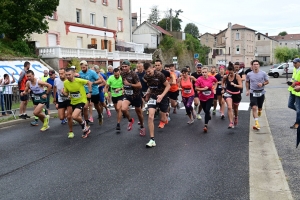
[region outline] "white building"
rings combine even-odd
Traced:
[[[131,0],[62,0],[52,16],[46,17],[49,24],[49,32],[44,34],[32,34],[30,39],[35,42],[37,47],[39,47],[39,54],[55,68],[55,65],[60,68],[68,64],[69,58],[76,57],[84,58],[88,60],[90,58],[93,63],[97,62],[101,65],[113,64],[118,65],[122,59],[137,60],[152,60],[151,55],[143,55],[143,45],[139,45],[132,42]]]
[[[276,62],[274,54],[275,53],[275,49],[278,45],[278,41],[268,36],[268,33],[264,34],[260,33],[256,33],[255,40],[256,45],[255,54],[255,58],[260,61],[261,61],[266,65],[274,64]]]

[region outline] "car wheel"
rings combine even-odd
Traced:
[[[276,78],[280,77],[279,76],[279,73],[274,73],[273,77]]]

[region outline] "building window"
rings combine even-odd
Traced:
[[[96,0],[89,0],[92,2],[96,3]]]
[[[107,28],[107,17],[105,16],[103,16],[103,27]]]
[[[240,40],[240,33],[236,33],[236,40]]]
[[[122,0],[117,0],[118,2],[118,8],[121,9],[122,9]]]
[[[238,44],[236,47],[236,54],[240,54],[240,48]]]
[[[258,34],[258,40],[260,40],[260,34]]]
[[[287,45],[287,43],[284,44]]]
[[[267,61],[267,57],[263,57],[263,61],[266,62]]]
[[[95,23],[95,13],[91,13],[90,16],[90,25],[93,25],[94,27]]]
[[[279,44],[282,45],[282,43]]]
[[[76,9],[76,21],[77,23],[81,23],[81,10],[80,9]]]
[[[108,3],[107,1],[109,0],[102,0],[102,4],[105,5],[109,4]]]
[[[123,19],[118,19],[118,31],[121,32],[123,31]]]
[[[132,25],[133,27],[136,26],[136,20],[134,19],[132,19]]]

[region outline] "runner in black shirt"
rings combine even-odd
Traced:
[[[235,73],[239,74],[240,78],[241,76],[242,84],[244,85],[243,81],[247,80],[246,79],[246,76],[243,68],[240,67],[240,63],[239,62],[235,62],[234,66],[235,72]],[[239,91],[241,91],[242,94],[243,92],[243,88]]]
[[[197,119],[201,120],[202,118],[200,114],[200,113],[202,109],[198,95],[198,93],[195,89],[195,83],[193,80],[193,85],[195,93],[194,104],[194,108],[197,113]],[[191,76],[192,76],[196,79],[197,79],[201,76],[202,76],[201,70],[202,64],[200,63],[198,63],[196,67],[196,72],[192,73]]]

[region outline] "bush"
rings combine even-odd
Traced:
[[[80,67],[80,60],[77,58],[72,58],[68,65],[68,67],[75,66],[76,68],[76,72],[79,72],[81,70]]]
[[[32,55],[33,53],[31,49],[29,47],[26,41],[19,38],[18,39],[12,42],[12,48],[13,50],[23,54],[26,55]]]
[[[173,47],[175,43],[175,39],[173,37],[166,35],[165,35],[163,39],[160,43],[160,48],[162,48],[164,50],[168,50],[172,48],[173,48]]]
[[[260,66],[264,66],[264,62],[263,61],[259,61]]]

